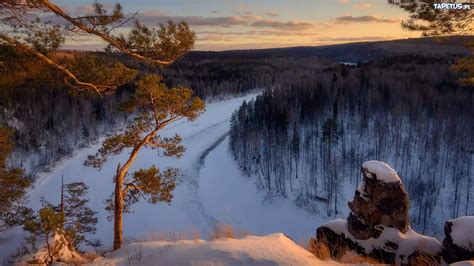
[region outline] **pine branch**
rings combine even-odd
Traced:
[[[86,87],[91,89],[101,96],[105,92],[110,91],[111,87],[106,85],[96,85],[91,83],[80,81],[79,78],[68,69],[56,63],[42,53],[33,48],[14,39],[10,37],[5,34],[0,34],[0,38],[16,48],[23,50],[38,57],[41,60],[66,75],[65,79],[65,83],[75,88]],[[68,82],[68,78],[74,81],[78,85],[74,85]]]
[[[63,11],[63,9],[54,4],[47,0],[40,0],[41,3],[51,11],[57,15],[65,19],[73,25],[85,32],[99,37],[108,43],[112,46],[116,48],[121,52],[141,61],[149,62],[161,65],[168,65],[174,62],[176,60],[174,59],[166,61],[155,59],[143,56],[126,48],[125,46],[116,39],[107,33],[101,32],[81,22],[81,20],[75,19]]]

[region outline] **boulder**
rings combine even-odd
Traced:
[[[380,233],[379,227],[382,225],[396,228],[401,232],[406,233],[409,223],[409,217],[408,213],[409,203],[408,195],[403,186],[400,179],[397,174],[391,167],[384,163],[376,161],[370,161],[363,164],[362,169],[363,179],[355,193],[354,199],[348,203],[351,212],[348,218],[348,228],[350,233],[358,239],[367,239],[373,237],[377,237]]]
[[[467,217],[462,217],[452,220],[446,222],[444,227],[445,237],[443,241],[442,252],[443,259],[448,263],[452,263],[467,260],[474,260],[474,216],[465,216]]]
[[[388,264],[431,265],[441,263],[441,244],[434,238],[421,235],[412,230],[409,224],[409,198],[397,173],[387,164],[377,161],[367,161],[361,168],[363,179],[356,190],[354,198],[348,204],[351,211],[347,219],[339,219],[326,223],[317,229],[316,238],[310,241],[310,246],[319,249],[329,250],[330,257],[341,262],[347,254],[354,253],[361,257]],[[320,250],[313,250],[314,255],[321,254]]]

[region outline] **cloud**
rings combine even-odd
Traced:
[[[251,11],[246,10],[248,11],[243,11],[239,12],[239,14],[244,15],[251,15],[254,13]]]
[[[288,21],[284,22],[275,20],[259,20],[251,23],[250,26],[254,27],[263,28],[271,28],[289,30],[304,30],[309,29],[314,27],[315,26],[311,23],[307,22],[295,21]]]
[[[356,17],[349,15],[345,15],[338,17],[333,20],[337,23],[347,24],[354,23],[397,23],[401,21],[398,19],[394,19],[382,18],[377,16],[369,15]]]
[[[343,4],[347,4],[351,2],[350,0],[339,0],[339,2]]]
[[[170,20],[175,22],[184,20],[185,21],[192,26],[211,26],[220,27],[243,26],[248,26],[258,28],[271,28],[281,30],[305,30],[315,27],[312,23],[301,21],[283,21],[267,19],[262,19],[262,17],[250,14],[246,14],[237,16],[205,17],[199,16],[167,16],[157,12],[146,12],[142,14],[139,14],[137,18],[143,23],[149,25],[157,25]]]
[[[214,10],[210,12],[213,14],[219,14],[220,12],[221,11]]]
[[[164,15],[158,12],[146,12],[138,15],[137,17],[141,22],[147,25],[154,26],[159,24],[164,23],[170,20],[175,22],[184,21],[188,22],[191,26],[214,26],[227,27],[239,25],[247,25],[249,21],[244,18],[239,16],[229,16],[213,17],[191,16],[170,16]]]
[[[95,13],[95,8],[90,4],[86,5],[80,5],[73,8],[69,7],[68,6],[65,11],[70,12],[72,8],[72,14],[75,15],[90,15]],[[109,11],[111,11],[115,8],[114,4],[112,4],[106,3],[108,4],[103,4],[103,8],[104,8]]]
[[[316,36],[320,33],[314,32],[305,32],[285,30],[260,30],[238,31],[219,31],[208,30],[204,31],[197,31],[198,35],[198,36],[203,35],[215,35],[238,36],[287,36],[291,35],[306,36]]]
[[[238,17],[245,20],[250,20],[248,21],[255,20],[259,20],[263,17],[260,16],[254,15],[243,15]]]
[[[278,17],[281,15],[277,12],[273,11],[268,11],[270,12],[266,12],[264,15],[268,17]]]
[[[146,12],[140,13],[134,17],[144,24],[153,27],[166,23],[170,21],[176,22],[185,21],[192,26],[205,26],[227,28],[235,26],[245,26],[257,28],[270,28],[280,30],[306,30],[314,27],[313,23],[302,21],[282,21],[278,20],[264,19],[260,16],[245,13],[241,15],[229,16],[208,17],[202,16],[170,16],[157,11],[150,11]],[[63,25],[66,21],[54,15],[44,16],[44,20]],[[134,21],[130,21],[120,28],[125,29],[131,27]],[[132,15],[129,13],[128,17]]]
[[[356,9],[369,9],[374,7],[374,4],[366,2],[362,3],[354,4],[351,6]]]

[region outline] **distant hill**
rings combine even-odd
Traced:
[[[390,55],[409,53],[432,54],[447,54],[464,55],[469,53],[469,50],[464,47],[465,43],[474,41],[474,36],[451,36],[449,37],[440,37],[436,38],[430,37],[386,41],[366,42],[308,47],[310,46],[300,47],[237,50],[221,51],[217,52],[209,51],[193,51],[187,55],[187,59],[193,60],[204,59],[231,59],[229,58],[249,59],[275,57],[300,57],[317,56],[333,60],[344,62],[364,62],[376,59]]]

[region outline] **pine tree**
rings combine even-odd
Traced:
[[[48,263],[50,264],[54,262],[55,252],[57,251],[50,245],[54,244],[51,241],[55,234],[64,234],[63,226],[64,222],[64,214],[53,209],[49,203],[43,201],[43,208],[40,209],[35,217],[26,221],[23,226],[26,231],[30,232],[30,236],[26,239],[31,245],[33,250],[36,250],[36,245],[38,241],[44,241],[46,247],[48,252],[49,259]]]
[[[204,109],[204,101],[194,96],[192,90],[185,88],[176,88],[168,89],[159,75],[146,75],[138,82],[135,97],[123,105],[123,111],[137,111],[137,116],[134,121],[124,132],[112,136],[106,139],[96,155],[89,156],[84,165],[100,168],[110,157],[121,153],[124,149],[131,148],[132,150],[127,161],[117,166],[117,171],[114,179],[115,187],[112,197],[108,202],[107,210],[114,211],[114,251],[122,246],[122,223],[123,211],[128,212],[130,205],[137,202],[142,198],[152,203],[163,202],[170,202],[172,198],[171,192],[175,186],[175,180],[178,173],[176,169],[168,169],[162,172],[154,166],[148,169],[142,169],[129,175],[129,170],[141,149],[146,148],[159,149],[164,151],[164,155],[170,157],[180,157],[186,149],[181,144],[181,138],[178,134],[170,138],[163,138],[158,133],[169,124],[184,118],[193,120],[199,116]]]
[[[36,250],[38,241],[44,241],[46,247],[51,261],[58,251],[51,247],[52,243],[51,241],[55,234],[59,234],[67,240],[67,245],[70,250],[77,250],[83,244],[98,248],[100,241],[88,239],[86,235],[95,234],[98,220],[96,216],[97,212],[90,209],[87,205],[89,201],[86,197],[88,192],[88,186],[81,182],[75,182],[63,185],[62,183],[61,190],[60,205],[55,205],[41,198],[42,207],[38,212],[23,223],[24,229],[31,234],[26,239],[31,246],[32,250]]]
[[[64,193],[62,193],[61,202],[59,210],[64,216],[64,231],[73,244],[76,250],[78,249],[81,244],[90,245],[88,246],[96,247],[100,246],[100,241],[87,239],[86,235],[96,233],[96,226],[98,219],[96,216],[97,212],[88,207],[89,199],[86,198],[89,187],[82,182],[73,182],[75,183],[70,183],[63,186]]]
[[[0,203],[1,201],[0,210],[0,231],[10,228],[12,226],[20,224],[23,220],[31,215],[31,210],[21,205],[20,202],[24,197],[26,189],[31,183],[31,181],[23,176],[22,170],[18,168],[9,168],[7,165],[7,159],[10,155],[13,149],[11,139],[13,131],[9,129],[0,127]]]
[[[409,19],[402,21],[402,28],[414,31],[421,31],[424,36],[462,35],[472,35],[474,28],[474,17],[472,9],[437,9],[432,6],[440,1],[435,0],[424,0],[420,1],[410,0],[388,0],[389,4],[396,6],[404,10],[409,14]],[[471,54],[471,56],[460,59],[453,66],[454,70],[465,74],[461,81],[468,85],[474,85],[474,58]],[[470,49],[474,52],[474,42],[466,43],[466,47]]]
[[[58,57],[56,51],[64,45],[66,35],[72,36],[83,35],[99,38],[109,45],[108,51],[119,52],[137,60],[146,62],[152,65],[165,66],[170,64],[181,57],[193,47],[195,39],[195,35],[186,22],[161,24],[158,29],[146,27],[133,15],[127,18],[120,3],[116,3],[113,9],[109,10],[102,4],[96,1],[91,7],[93,11],[75,16],[49,0],[37,0],[33,1],[0,1],[1,23],[6,26],[0,29],[0,45],[6,45],[36,58],[61,75],[65,83],[77,91],[85,91],[101,95],[115,92],[117,87],[134,79],[135,71],[126,67],[122,64],[111,64],[94,60],[85,62],[76,61],[72,55],[72,64],[62,62],[64,58]],[[133,20],[135,21],[130,32],[126,34],[118,34],[114,30]],[[54,21],[46,21],[42,18],[52,16],[58,18]],[[92,58],[88,54],[87,59]]]
[[[60,62],[56,52],[64,43],[64,34],[82,34],[100,38],[108,44],[108,51],[121,53],[154,66],[165,66],[171,64],[183,56],[193,47],[196,37],[186,22],[161,24],[158,29],[147,27],[133,16],[126,19],[121,6],[118,2],[111,11],[98,2],[93,3],[93,13],[75,17],[59,6],[48,0],[37,1],[0,1],[0,10],[3,15],[0,19],[7,30],[0,30],[0,44],[12,48],[16,51],[33,56],[63,76],[63,81],[77,91],[84,91],[101,95],[115,92],[117,87],[134,80],[137,72],[120,64],[111,64],[87,55],[83,57],[72,56],[72,60]],[[134,203],[144,193],[150,195],[149,202],[171,201],[170,192],[175,186],[173,179],[177,173],[173,169],[162,172],[155,168],[137,172],[127,179],[128,170],[142,147],[163,148],[166,156],[180,156],[185,149],[180,144],[181,139],[178,135],[172,138],[161,138],[157,133],[168,124],[182,118],[195,119],[204,108],[204,104],[200,99],[192,97],[192,90],[184,88],[167,89],[161,81],[161,76],[146,76],[139,82],[135,97],[123,108],[136,110],[138,115],[133,124],[122,134],[118,134],[106,140],[97,156],[89,158],[89,164],[98,167],[105,162],[109,155],[116,155],[126,148],[133,148],[132,154],[124,164],[117,167],[115,192],[113,206],[115,219],[114,248],[119,248],[122,243],[122,213],[126,207],[125,202]],[[115,30],[131,20],[135,21],[129,34],[116,34]],[[60,22],[44,22],[41,18],[50,15],[56,16]],[[18,178],[7,176],[16,180]],[[7,182],[7,178],[1,177]]]
[[[403,21],[402,24],[403,28],[416,31],[422,31],[424,36],[435,36],[451,34],[458,34],[471,33],[474,29],[473,22],[474,18],[470,9],[463,9],[459,10],[453,9],[438,9],[433,7],[433,4],[438,3],[440,1],[432,0],[388,0],[388,3],[392,5],[397,6],[409,13],[409,18]]]

